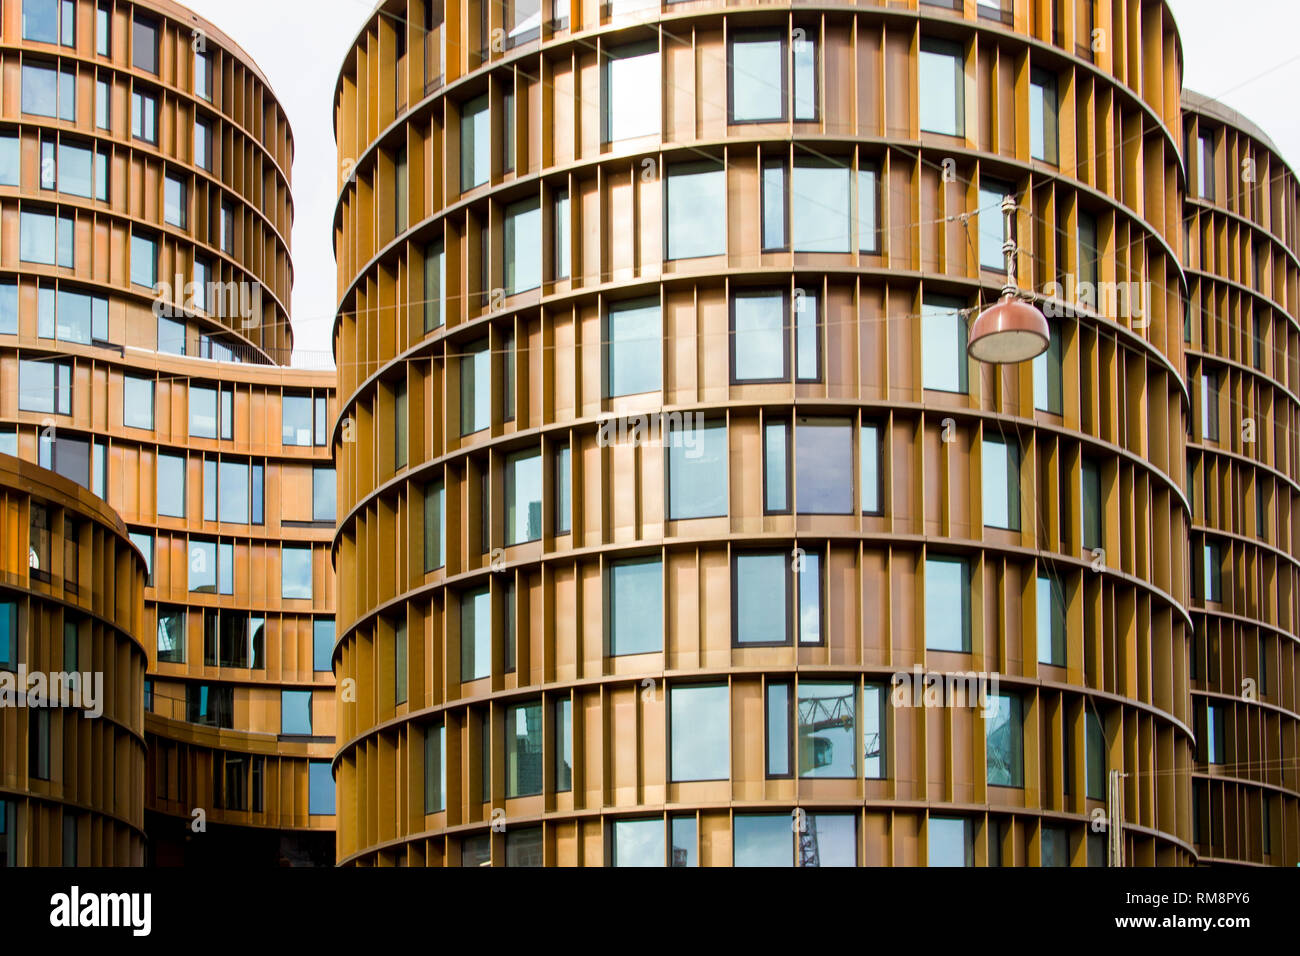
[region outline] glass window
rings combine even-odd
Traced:
[[[284,735],[312,735],[312,691],[281,691],[282,704],[281,727],[280,733]]]
[[[733,866],[738,867],[789,867],[794,865],[791,819],[788,814],[737,814],[733,817]]]
[[[282,403],[282,444],[289,446],[311,446],[313,442],[313,418],[311,397],[307,395],[297,395],[285,394]]]
[[[544,862],[543,829],[539,826],[530,828],[510,830],[506,834],[506,867],[542,867]]]
[[[429,814],[443,811],[447,806],[445,763],[446,747],[446,729],[444,724],[426,728],[425,735],[425,802],[424,813]]]
[[[762,251],[781,251],[787,248],[786,221],[786,166],[783,160],[764,160],[762,170]]]
[[[249,464],[222,459],[219,463],[219,521],[226,523],[249,524]]]
[[[404,375],[393,382],[393,460],[395,469],[405,468],[408,461],[408,387],[407,380]]]
[[[71,414],[71,367],[69,363],[22,359],[19,363],[19,410],[65,415]]]
[[[491,670],[491,596],[487,587],[462,594],[460,604],[461,681],[471,681],[490,676]]]
[[[1203,545],[1203,557],[1202,596],[1203,600],[1211,602],[1218,602],[1222,600],[1220,545],[1216,543],[1207,541]]]
[[[963,818],[929,817],[927,827],[927,864],[932,867],[954,867],[973,866],[973,850],[969,821]]]
[[[671,781],[676,782],[699,780],[727,780],[730,775],[730,746],[729,693],[728,685],[686,685],[670,687]],[[789,816],[785,815],[786,834],[789,835]]]
[[[982,458],[982,488],[983,516],[985,526],[1016,530],[1020,530],[1020,509],[1019,474],[1020,458],[1018,444],[1013,440],[996,439],[985,437]]]
[[[196,50],[194,54],[193,64],[194,70],[194,90],[197,95],[206,100],[211,101],[212,97],[211,76],[209,58],[207,54]]]
[[[186,500],[185,492],[186,462],[185,457],[159,453],[157,460],[157,479],[156,494],[158,515],[184,517]]]
[[[217,389],[212,387],[193,385],[189,386],[189,436],[217,439],[218,427],[218,398]]]
[[[779,121],[785,119],[784,85],[785,67],[782,37],[774,33],[742,33],[731,38],[730,51],[729,90],[731,107],[731,122]]]
[[[799,768],[799,776],[810,778],[848,778],[857,776],[855,754],[856,749],[857,717],[856,710],[858,689],[856,684],[835,682],[799,682],[797,700]]]
[[[111,107],[110,88],[108,82],[104,80],[96,80],[96,97],[95,101],[96,111],[96,127],[100,129],[109,130],[111,126]]]
[[[557,700],[555,711],[555,777],[556,781],[555,788],[557,792],[567,792],[572,790],[572,730],[572,704],[569,698]]]
[[[825,813],[811,813],[805,817],[805,833],[800,835],[800,856],[799,865],[805,867],[857,867],[856,816],[851,814]]]
[[[1053,164],[1058,163],[1058,128],[1056,78],[1045,70],[1035,69],[1031,71],[1030,96],[1030,151],[1033,158]]]
[[[426,244],[424,264],[424,301],[423,305],[424,329],[425,333],[443,325],[445,312],[446,270],[445,246],[442,239]]]
[[[18,186],[21,182],[21,169],[20,138],[16,135],[6,134],[0,136],[0,185]]]
[[[964,65],[962,51],[957,44],[930,38],[921,38],[918,68],[918,89],[920,128],[924,131],[956,136],[964,136]]]
[[[987,782],[993,786],[1024,787],[1021,705],[1020,697],[1012,695],[998,695],[991,700],[995,707],[994,715],[985,719],[987,767]]]
[[[665,183],[666,235],[666,258],[670,260],[725,254],[727,248],[726,211],[726,174],[722,164],[705,161],[672,165],[668,167]]]
[[[491,142],[489,97],[486,93],[465,103],[462,109],[460,123],[460,151],[461,163],[460,186],[462,192],[487,182],[491,173]]]
[[[191,540],[189,548],[189,588],[190,592],[229,594],[233,593],[233,543]]]
[[[661,114],[661,83],[658,51],[652,43],[643,43],[608,51],[604,74],[603,142],[610,142],[659,133]]]
[[[141,552],[144,558],[147,573],[145,585],[152,586],[152,566],[154,554],[154,540],[152,534],[131,531],[128,536]]]
[[[853,481],[852,424],[846,419],[799,418],[795,430],[796,508],[802,514],[852,514],[854,497]]]
[[[943,297],[926,296],[922,305],[922,378],[923,388],[965,394],[968,390],[967,328],[962,311],[966,305],[960,300]]]
[[[1088,701],[1085,706],[1085,752],[1086,774],[1086,795],[1088,799],[1105,800],[1107,796],[1107,783],[1106,764],[1107,760],[1105,732],[1099,717],[1092,702]]]
[[[504,271],[505,295],[511,295],[541,286],[542,249],[541,209],[539,199],[534,197],[506,207],[504,223]]]
[[[140,90],[133,90],[131,95],[132,101],[131,128],[133,137],[152,144],[157,144],[157,99],[154,95],[146,93]]]
[[[796,28],[792,43],[793,113],[795,121],[815,121],[818,117],[818,91],[816,41],[809,35],[811,31],[807,28]]]
[[[309,815],[328,815],[335,814],[335,784],[329,760],[319,761],[314,760],[309,762]]]
[[[168,607],[159,605],[157,613],[157,658],[158,662],[183,663],[185,659],[185,629],[186,613],[184,608],[176,607]]]
[[[336,494],[337,486],[335,469],[331,468],[315,467],[313,471],[313,520],[333,522],[336,517]]]
[[[677,867],[691,867],[698,866],[697,851],[697,822],[695,816],[679,815],[670,818],[671,839],[672,839],[670,866]]]
[[[313,595],[312,547],[292,547],[284,546],[282,550],[282,583],[281,587],[283,599],[311,599]]]
[[[539,450],[530,450],[507,456],[505,470],[506,517],[506,546],[538,540],[541,536],[542,490],[542,458]]]
[[[790,685],[782,682],[768,684],[766,688],[766,742],[767,746],[766,771],[768,777],[785,777],[791,775],[791,708]]]
[[[501,118],[502,132],[503,157],[502,168],[504,172],[513,172],[515,168],[516,136],[516,121],[515,96],[513,88],[506,88],[502,94],[502,114]]]
[[[90,149],[76,146],[61,141],[58,145],[58,159],[54,169],[57,179],[57,189],[63,192],[91,199],[95,194],[95,153]]]
[[[570,203],[569,194],[566,188],[556,190],[554,204],[555,266],[555,280],[569,277],[571,270],[570,252],[571,248]]]
[[[467,435],[489,428],[491,423],[491,353],[488,348],[489,340],[485,338],[464,346],[460,360],[461,434]]]
[[[876,253],[880,252],[879,235],[879,178],[876,168],[859,168],[857,176],[857,225],[858,251],[864,253]]]
[[[1099,467],[1096,461],[1084,457],[1081,464],[1083,547],[1089,551],[1103,548],[1102,498]]]
[[[1046,867],[1068,867],[1070,862],[1068,828],[1061,826],[1043,825],[1041,829],[1041,866]]]
[[[157,246],[155,240],[139,235],[133,234],[131,238],[131,280],[133,284],[140,285],[152,289],[156,283],[157,261]]]
[[[925,615],[926,649],[941,651],[970,652],[970,613],[969,570],[966,561],[956,558],[927,557],[925,564]]]
[[[158,351],[166,354],[185,355],[185,322],[160,316],[158,320]]]
[[[406,621],[398,621],[394,630],[394,704],[399,705],[405,703],[408,698],[408,639]]]
[[[506,707],[505,715],[506,735],[506,798],[540,794],[542,790],[542,707],[539,701]]]
[[[1065,666],[1066,660],[1065,635],[1065,612],[1063,586],[1054,576],[1039,575],[1036,580],[1037,636],[1038,661],[1056,666]]]
[[[442,479],[426,484],[424,499],[424,552],[426,572],[443,567],[445,563],[445,529],[446,525],[445,506],[445,489]]]
[[[133,20],[132,51],[133,57],[132,62],[134,67],[156,75],[158,71],[158,44],[157,25],[152,21],[138,17]]]
[[[868,514],[882,514],[881,468],[882,457],[880,427],[876,425],[863,425],[860,430],[860,440],[859,444],[860,456],[861,512]]]
[[[1062,365],[1062,346],[1059,328],[1055,322],[1049,322],[1050,334],[1048,349],[1033,360],[1033,383],[1035,408],[1059,415],[1063,412]]]
[[[22,0],[22,39],[53,44],[59,42],[59,33],[58,0]]]
[[[566,534],[571,532],[571,449],[567,444],[556,451],[556,492],[555,535]]]
[[[1225,717],[1223,704],[1207,703],[1206,710],[1206,731],[1204,741],[1201,746],[1201,758],[1210,764],[1225,764]]]
[[[787,348],[785,295],[778,291],[743,291],[732,295],[732,358],[733,378],[735,382],[772,382],[789,380],[789,364]]]
[[[18,607],[16,603],[11,601],[0,602],[0,670],[13,671],[17,668],[18,661],[17,630]]]
[[[212,140],[210,124],[206,122],[196,120],[193,129],[193,154],[195,165],[210,172],[212,167],[211,156],[211,150]]]
[[[164,222],[182,228],[186,228],[187,222],[188,200],[188,187],[186,182],[169,174],[164,179]]]
[[[1218,377],[1215,372],[1203,372],[1200,383],[1201,413],[1201,431],[1203,440],[1219,441],[1219,400]]]
[[[313,619],[313,671],[328,672],[332,671],[332,663],[333,647],[335,639],[335,623],[333,619],[323,618]]]
[[[1079,294],[1080,300],[1095,310],[1101,307],[1096,288],[1099,276],[1099,252],[1097,222],[1094,216],[1081,210],[1078,214],[1078,247],[1079,269],[1078,281],[1081,287]]]
[[[818,382],[821,378],[820,320],[819,299],[817,294],[796,288],[794,299],[794,320],[796,381],[801,382]]]
[[[608,386],[608,398],[657,391],[661,388],[661,364],[662,334],[659,302],[653,298],[613,304],[609,308],[607,322],[606,371]]]
[[[1207,131],[1200,134],[1198,138],[1198,162],[1197,175],[1199,196],[1210,201],[1215,200],[1215,154],[1213,134]]]
[[[852,212],[850,170],[847,166],[818,159],[795,159],[790,186],[791,236],[793,250],[797,252],[849,252],[851,248],[850,231],[850,217]]]
[[[608,592],[609,616],[608,634],[609,654],[615,656],[657,652],[663,647],[662,565],[658,558],[619,561],[609,565]]]
[[[74,266],[73,221],[71,216],[57,216],[46,213],[25,211],[20,211],[19,259],[23,261],[70,268]]]
[[[886,748],[886,708],[889,697],[889,691],[885,685],[873,684],[865,684],[863,695],[863,723],[864,779],[884,779],[887,775]]]
[[[616,821],[611,824],[611,845],[612,867],[660,867],[665,865],[666,858],[665,843],[665,826],[662,818],[654,818]]]
[[[764,422],[764,505],[766,513],[787,513],[790,506],[788,492],[790,477],[789,423],[779,420]]]
[[[790,639],[791,579],[787,563],[793,559],[786,552],[740,553],[733,556],[733,591],[734,597],[733,640],[736,645],[759,644],[788,644]]]
[[[727,515],[728,507],[728,433],[725,421],[699,423],[694,427],[669,426],[667,455],[668,469],[668,513],[671,520]]]
[[[979,264],[981,268],[1001,272],[1005,272],[1005,257],[1003,246],[1007,239],[1006,220],[1000,205],[1006,196],[1014,194],[1014,187],[1009,184],[981,176],[978,198],[978,236]]]
[[[21,109],[23,113],[54,118],[71,119],[75,118],[75,74],[66,74],[73,82],[66,81],[55,68],[43,66],[28,62],[22,65]],[[59,102],[65,92],[70,98],[67,104]]]

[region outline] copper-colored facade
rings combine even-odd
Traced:
[[[287,368],[293,343],[289,321],[292,135],[284,112],[255,63],[215,26],[167,0],[47,2],[5,3],[0,24],[0,150],[0,450],[75,479],[120,515],[150,561],[142,630],[149,666],[144,723],[149,763],[135,783],[147,815],[148,861],[159,864],[235,861],[255,865],[333,862],[333,676],[327,669],[333,641],[333,472],[326,423],[333,420],[333,374]]]
[[[334,99],[341,188],[336,215],[339,518],[338,679],[356,682],[338,714],[338,862],[359,865],[857,864],[1104,865],[1110,772],[1119,770],[1127,864],[1193,864],[1192,518],[1184,485],[1191,398],[1183,379],[1181,45],[1168,7],[1153,0],[815,5],[414,2],[379,5],[345,59]],[[1002,287],[1000,199],[1016,195],[1017,276],[1051,318],[1054,344],[1041,362],[993,369],[964,359],[965,322]],[[989,721],[970,706],[926,706],[906,682],[968,670],[998,676],[999,709]],[[619,433],[610,418],[663,413],[680,428],[705,415],[705,466],[692,469],[653,435]],[[778,317],[765,327],[751,297]]]
[[[146,850],[143,783],[146,757],[143,699],[147,660],[142,596],[146,573],[144,558],[131,542],[120,518],[103,502],[73,482],[37,466],[0,453],[0,866],[105,866],[142,865]]]
[[[1198,753],[1193,783],[1198,857],[1204,863],[1245,863],[1293,866],[1300,862],[1300,706],[1297,673],[1300,627],[1300,294],[1300,243],[1296,221],[1300,206],[1296,175],[1263,132],[1236,112],[1189,91],[1183,96],[1183,125],[1188,176],[1185,262],[1190,292],[1185,327],[1187,383],[1194,398],[1186,477],[1192,509],[1194,651],[1191,670]]]

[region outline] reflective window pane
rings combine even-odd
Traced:
[[[506,520],[506,545],[539,540],[542,532],[542,457],[539,449],[513,454],[507,457],[505,470]]]
[[[185,457],[161,454],[157,457],[157,478],[156,493],[158,514],[177,517],[185,517],[185,490],[186,464]]]
[[[609,608],[609,652],[611,656],[657,652],[663,649],[662,563],[658,558],[623,561],[611,564],[609,568],[608,600]]]
[[[661,86],[658,50],[648,44],[639,44],[610,51],[606,64],[604,83],[604,142],[612,142],[635,137],[658,134],[660,130],[660,96]]]
[[[737,644],[783,644],[789,641],[789,582],[787,563],[792,559],[788,553],[742,553],[733,557],[734,591],[734,639]]]
[[[541,283],[542,250],[541,207],[537,197],[513,204],[506,209],[504,223],[504,274],[505,294],[510,295],[539,287]]]
[[[727,248],[726,215],[726,173],[721,165],[707,162],[669,165],[665,185],[666,233],[666,258],[671,260],[724,254]]]
[[[731,122],[746,122],[783,119],[785,114],[782,83],[785,75],[783,56],[783,43],[778,35],[747,35],[742,34],[735,37],[731,44],[731,68],[729,72],[730,93],[732,109]]]
[[[796,508],[802,514],[847,514],[852,512],[854,499],[853,476],[853,429],[849,420],[831,419],[800,419],[795,427]]]
[[[970,602],[968,565],[962,559],[929,557],[925,563],[925,619],[926,647],[932,650],[966,652],[970,650],[969,613]]]
[[[791,750],[790,685],[785,683],[776,683],[767,685],[766,696],[767,775],[774,777],[788,776],[791,772],[790,754]]]
[[[850,218],[851,214],[850,171],[847,166],[835,165],[819,160],[796,160],[792,171],[790,204],[791,214],[791,241],[794,251],[813,252],[850,252]]]
[[[985,718],[987,769],[987,781],[990,785],[1012,787],[1024,787],[1021,706],[1020,697],[1012,695],[997,695],[988,701],[995,708],[992,716]]]
[[[789,477],[789,425],[783,421],[767,421],[764,426],[764,493],[765,511],[770,514],[789,511],[788,481]]]
[[[1036,578],[1037,630],[1038,662],[1065,667],[1065,642],[1064,597],[1061,583],[1051,576],[1041,575]]]
[[[611,826],[612,848],[612,865],[616,867],[660,867],[665,865],[665,825],[663,819],[657,817],[648,819],[615,821]]]
[[[830,778],[856,777],[857,684],[822,682],[801,682],[798,687],[797,709],[798,727],[799,772],[801,777]]]
[[[670,687],[671,765],[671,780],[675,782],[697,780],[726,780],[730,774],[730,753],[729,688],[725,685],[687,685]],[[789,834],[789,817],[785,816],[787,834]]]
[[[607,327],[607,342],[606,369],[609,398],[661,390],[661,362],[662,337],[660,309],[658,300],[643,299],[613,304],[609,308]]]
[[[505,713],[506,798],[540,794],[542,790],[543,757],[542,736],[542,706],[540,701],[520,705],[508,706]]]
[[[924,388],[965,394],[968,390],[967,325],[960,311],[966,307],[961,300],[927,296],[922,303],[922,380]]]
[[[932,867],[961,867],[974,865],[969,822],[963,818],[930,817],[927,824],[928,865]]]
[[[491,158],[491,138],[489,104],[488,94],[484,94],[466,103],[462,107],[460,124],[461,190],[465,191],[487,182],[490,176]]]
[[[856,867],[857,860],[856,816],[851,814],[813,813],[806,816],[805,823],[807,830],[805,838],[800,841],[800,865],[823,867]]]
[[[789,867],[794,865],[794,849],[791,819],[788,814],[736,814],[733,819],[733,865],[737,867]]]
[[[475,680],[489,676],[491,672],[491,598],[489,590],[485,588],[462,594],[460,600],[460,625],[461,681]]]
[[[283,599],[311,599],[313,595],[312,552],[310,547],[286,547],[282,547],[281,590]]]
[[[920,126],[923,131],[959,136],[964,134],[964,64],[961,49],[956,44],[924,37],[921,41],[918,64],[918,90]]]
[[[733,355],[733,377],[736,382],[784,381],[788,378],[787,337],[785,313],[785,296],[779,292],[744,292],[735,294],[732,301],[733,323],[732,345]]]
[[[313,671],[328,672],[332,670],[332,657],[335,638],[335,624],[333,620],[319,618],[313,620]]]
[[[693,427],[670,427],[667,437],[669,519],[673,520],[726,515],[728,508],[728,432],[724,422],[716,421]]]
[[[1011,441],[985,437],[982,451],[982,497],[984,526],[1016,530],[1020,529],[1019,452],[1018,445]]]

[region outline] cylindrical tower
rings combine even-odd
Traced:
[[[43,468],[0,453],[0,695],[0,866],[139,866],[145,861],[145,771],[144,694],[147,659],[142,598],[146,574],[144,557],[134,547],[120,518],[103,502],[73,482]]]
[[[1188,505],[1182,485],[1190,401],[1182,379],[1180,41],[1163,2],[761,4],[390,0],[376,9],[344,61],[336,92],[339,423],[333,440],[339,475],[337,676],[356,685],[339,704],[339,862],[361,865],[792,865],[1085,865],[1105,862],[1108,774],[1122,772],[1123,844],[1129,863],[1192,863]],[[1004,239],[1016,239],[1018,277],[1052,319],[1052,348],[1031,366],[985,367],[966,359],[967,322],[1002,286]],[[1007,193],[1019,203],[1009,238],[998,207]]]
[[[1300,769],[1294,760],[1300,738],[1300,707],[1295,676],[1300,654],[1300,550],[1296,520],[1300,507],[1300,246],[1295,219],[1300,210],[1296,176],[1263,131],[1234,111],[1197,93],[1183,93],[1183,123],[1189,184],[1185,220],[1189,294],[1184,337],[1187,344],[1187,381],[1194,399],[1186,470],[1192,510],[1194,652],[1190,664],[1198,752],[1194,779],[1195,841],[1202,862],[1295,865],[1300,861]]]
[[[145,608],[150,674],[148,700],[149,777],[145,792],[150,861],[332,862],[333,677],[333,579],[329,550],[334,518],[334,475],[327,438],[334,375],[288,369],[293,339],[289,322],[292,135],[284,111],[252,59],[216,27],[169,0],[26,0],[4,5],[0,30],[5,88],[0,105],[0,331],[0,451],[48,466],[99,496],[121,515],[150,565]]]

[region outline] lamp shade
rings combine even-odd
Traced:
[[[1037,308],[1013,295],[1003,295],[999,301],[979,314],[969,331],[968,354],[980,362],[997,364],[1016,363],[1033,359],[1046,350],[1050,340],[1050,330],[1045,317]]]

